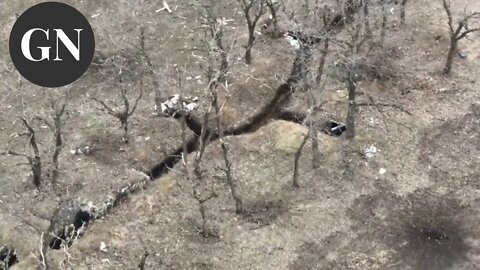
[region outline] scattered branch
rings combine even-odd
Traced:
[[[163,0],[162,5],[163,3],[163,7],[155,11],[157,13],[158,13],[165,10],[169,13],[172,13],[172,10],[171,9],[166,1],[167,0]]]

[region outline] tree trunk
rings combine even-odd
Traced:
[[[405,23],[405,12],[406,4],[408,0],[402,0],[400,10],[401,10],[400,15],[401,24],[404,25]]]
[[[226,166],[225,171],[227,183],[230,188],[231,193],[232,197],[235,201],[236,205],[236,213],[239,214],[243,213],[243,202],[241,196],[238,191],[237,186],[234,179],[233,179],[231,171],[231,163],[228,157],[228,149],[226,144],[222,140],[221,144],[224,160]]]
[[[224,32],[216,34],[220,36],[217,36],[215,37],[217,46],[220,51],[221,62],[220,69],[221,72],[228,70],[229,65],[228,58],[228,52],[223,48],[222,39],[223,33]]]
[[[387,22],[387,13],[386,9],[385,4],[384,2],[382,5],[382,17],[381,34],[381,44],[383,45],[386,34]]]
[[[55,149],[52,158],[53,167],[52,178],[52,183],[56,183],[58,176],[59,160],[59,156],[63,146],[63,142],[60,128],[57,124],[55,132]]]
[[[274,38],[278,38],[280,37],[280,33],[278,27],[278,20],[276,10],[274,5],[272,1],[266,1],[266,3],[270,11],[272,18],[273,31],[272,36]]]
[[[321,81],[323,74],[325,64],[328,53],[329,47],[329,38],[326,38],[324,42],[324,46],[322,50],[321,55],[320,62],[317,71],[316,81],[317,85],[318,86]]]
[[[446,65],[444,70],[445,74],[449,74],[451,71],[452,66],[455,55],[457,53],[457,49],[458,41],[454,35],[451,35],[450,39],[451,39],[449,51],[447,56]]]
[[[232,197],[234,198],[236,205],[236,213],[239,214],[243,213],[244,211],[243,206],[243,202],[241,197],[239,193],[238,192],[237,187],[233,181],[231,186],[230,186]]]
[[[299,188],[300,186],[298,181],[299,169],[298,167],[299,161],[301,157],[303,149],[310,136],[310,132],[308,132],[305,136],[300,146],[295,155],[294,165],[294,169],[292,185],[294,187]]]
[[[206,213],[205,207],[204,204],[206,202],[202,201],[199,201],[199,210],[202,218],[202,222],[201,233],[203,237],[207,238],[210,236],[210,232],[208,228]]]
[[[353,67],[348,73],[347,85],[348,89],[348,109],[346,123],[346,139],[353,139],[355,136],[355,120],[357,108],[356,103],[356,81],[355,79],[356,75],[353,69]]]
[[[143,254],[139,264],[138,266],[138,270],[145,270],[146,260],[149,254],[148,251],[145,250]]]
[[[299,50],[296,50],[295,55],[295,57],[292,69],[290,75],[291,80],[292,78],[292,82],[299,83],[303,81],[307,77],[309,70],[309,64],[311,60],[311,50],[309,46],[307,45],[301,45]]]
[[[123,143],[127,144],[128,142],[128,120],[122,120],[121,123],[123,132],[122,139]]]
[[[250,26],[249,27],[249,37],[246,49],[245,56],[245,62],[248,66],[249,65],[252,63],[252,50],[255,39],[254,32],[254,27]]]
[[[41,182],[42,169],[40,152],[37,144],[36,139],[35,133],[26,120],[24,120],[25,126],[29,129],[30,133],[30,138],[29,142],[31,147],[32,147],[34,153],[34,157],[33,158],[29,158],[29,161],[31,165],[33,177],[33,182],[36,188],[39,189]]]
[[[320,164],[321,155],[320,151],[319,146],[317,135],[317,131],[316,127],[312,124],[310,128],[312,145],[312,168],[315,169],[319,168]]]
[[[33,177],[33,182],[36,188],[39,189],[41,184],[41,177],[42,173],[41,164],[41,160],[40,156],[36,155],[35,156],[31,161],[31,165]]]
[[[367,0],[365,1],[364,2],[364,6],[363,10],[364,14],[364,22],[365,26],[366,38],[369,39],[372,37],[372,31],[370,26],[369,9],[369,1]]]

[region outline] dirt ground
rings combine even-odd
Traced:
[[[160,178],[150,179],[148,172],[181,146],[181,125],[178,120],[154,114],[153,84],[149,76],[141,77],[138,62],[138,25],[145,25],[147,50],[155,66],[164,98],[176,93],[199,97],[201,110],[207,106],[204,71],[197,48],[203,35],[200,19],[201,8],[186,0],[169,0],[173,13],[155,11],[162,7],[161,1],[63,1],[74,6],[89,18],[96,35],[98,55],[121,57],[130,67],[123,83],[116,82],[112,65],[93,65],[81,79],[61,89],[42,89],[22,80],[21,89],[8,53],[8,35],[16,15],[39,1],[21,0],[0,2],[0,53],[3,60],[0,66],[0,150],[29,151],[26,139],[15,135],[23,131],[18,116],[22,115],[22,99],[27,115],[48,116],[48,92],[60,98],[62,92],[70,91],[64,129],[65,146],[60,158],[60,176],[56,185],[46,180],[39,191],[33,185],[29,168],[22,157],[0,154],[0,248],[6,245],[14,247],[19,261],[10,270],[42,269],[41,252],[54,211],[63,205],[91,205],[96,211],[84,234],[67,247],[46,250],[46,260],[51,269],[138,269],[143,257],[146,269],[419,269],[432,270],[449,269],[468,270],[480,269],[480,80],[480,31],[460,41],[459,48],[466,58],[456,58],[452,74],[447,76],[442,73],[449,42],[445,13],[439,0],[413,1],[408,5],[406,25],[399,25],[398,6],[393,3],[383,50],[368,52],[372,59],[379,59],[386,71],[396,75],[384,80],[364,80],[357,85],[361,100],[368,94],[379,103],[397,104],[402,110],[390,107],[361,106],[359,110],[356,137],[352,142],[321,133],[315,134],[322,154],[320,168],[312,169],[312,141],[306,144],[300,162],[300,189],[291,187],[294,157],[309,128],[289,121],[272,120],[254,132],[225,138],[231,152],[233,172],[248,213],[238,215],[224,179],[221,144],[216,141],[207,146],[202,164],[202,175],[211,181],[217,197],[206,203],[209,224],[216,232],[215,237],[205,238],[200,234],[201,218],[181,161]],[[227,81],[231,86],[221,92],[225,105],[223,120],[228,127],[251,116],[274,96],[276,88],[288,77],[295,53],[286,40],[259,36],[253,48],[253,65],[247,66],[238,59]],[[341,47],[333,42],[325,69],[325,84],[318,100],[331,100],[316,117],[315,122],[320,128],[329,119],[345,121],[347,106],[347,87],[337,76]],[[119,86],[133,89],[140,79],[144,80],[144,95],[131,119],[129,144],[122,144],[120,124],[88,97],[94,96],[110,102],[118,102]],[[223,1],[219,8],[223,18],[230,19],[227,40],[237,36],[239,45],[232,54],[241,57],[246,38],[246,26],[235,1]],[[45,126],[37,125],[42,155],[47,166],[52,147],[51,133]],[[288,110],[307,112],[307,92],[296,91],[288,105]],[[465,8],[480,11],[480,2],[475,0],[453,0],[457,17]],[[284,1],[292,11],[301,12],[303,1]],[[174,79],[176,66],[183,69],[181,90]],[[134,192],[116,201],[115,196],[125,190]],[[88,147],[92,151],[87,154],[77,152]],[[187,138],[195,135],[188,130]]]

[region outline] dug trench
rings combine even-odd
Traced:
[[[148,184],[160,178],[169,172],[181,159],[183,153],[189,154],[198,150],[201,139],[203,144],[207,145],[219,139],[220,137],[218,132],[207,127],[196,117],[188,113],[172,112],[166,117],[173,117],[177,119],[185,119],[186,126],[193,132],[194,136],[181,145],[158,164],[145,173],[146,177],[143,181],[126,186],[114,193],[104,204],[106,208],[89,214],[80,208],[72,206],[68,207],[60,207],[68,213],[63,215],[67,217],[61,219],[53,217],[51,226],[47,234],[52,237],[47,241],[49,248],[54,249],[60,249],[62,244],[73,245],[72,237],[80,236],[79,232],[82,227],[86,227],[91,221],[101,218],[106,215],[115,207],[125,200],[128,196],[146,188]],[[305,74],[304,73],[293,73],[292,77],[278,87],[273,98],[256,113],[250,118],[235,125],[224,132],[225,136],[236,136],[253,132],[265,125],[269,120],[283,118],[284,113],[282,109],[288,101],[296,87],[296,83],[302,78],[297,74]],[[301,54],[297,54],[296,62],[300,61]],[[290,113],[288,115],[284,120],[290,120]],[[70,224],[76,224],[73,228]],[[201,135],[203,129],[204,135]]]
[[[62,243],[73,244],[71,235],[76,235],[78,230],[83,226],[87,226],[92,221],[101,218],[106,215],[129,196],[137,192],[146,188],[148,184],[159,179],[170,171],[182,158],[183,153],[189,154],[197,151],[200,144],[200,140],[207,146],[221,137],[218,132],[207,127],[195,116],[188,113],[172,111],[167,117],[172,117],[180,120],[184,118],[187,127],[193,132],[194,136],[181,145],[158,164],[145,173],[146,177],[143,181],[123,187],[115,193],[103,204],[108,206],[100,211],[94,212],[89,216],[85,218],[85,212],[82,212],[83,224],[72,228],[69,224],[75,224],[80,222],[77,218],[82,210],[78,209],[70,211],[72,217],[71,221],[67,218],[62,226],[56,225],[50,228],[60,228],[60,229],[48,231],[47,235],[51,235],[48,244],[51,249],[61,249]],[[273,98],[251,117],[243,121],[224,131],[224,136],[236,136],[254,132],[268,123],[271,119],[280,119],[297,123],[301,123],[304,113],[286,112],[283,109],[296,89],[298,83],[306,73],[300,71],[298,62],[302,61],[302,67],[306,67],[303,53],[297,53],[294,62],[294,70],[288,80],[277,88]],[[203,129],[204,135],[201,135]]]
[[[63,219],[63,224],[53,224],[57,219],[53,216],[50,227],[46,233],[50,238],[44,244],[52,249],[60,249],[63,242],[72,245],[73,241],[67,239],[69,235],[80,235],[79,231],[82,227],[82,234],[85,233],[85,227],[94,220],[104,217],[130,195],[145,189],[150,183],[159,179],[170,171],[182,158],[184,152],[189,154],[198,150],[200,139],[205,146],[221,138],[217,131],[208,128],[198,119],[194,115],[188,114],[183,115],[177,112],[168,115],[177,119],[185,118],[186,125],[195,135],[176,149],[159,163],[146,172],[143,180],[126,186],[118,190],[103,203],[107,207],[87,213],[79,207],[70,209],[70,218]],[[307,115],[303,112],[288,111],[284,109],[301,82],[307,75],[309,64],[311,60],[310,48],[322,40],[316,38],[314,43],[310,42],[296,51],[289,77],[285,82],[278,86],[272,99],[252,116],[245,120],[224,131],[224,136],[237,136],[254,132],[267,124],[270,120],[283,120],[301,124]],[[333,16],[332,22],[326,26],[326,32],[335,35],[352,21],[347,19],[357,13],[360,7],[351,8],[347,7],[345,11]],[[71,224],[77,224],[81,215],[82,223],[72,229]],[[201,137],[202,129],[206,133]]]

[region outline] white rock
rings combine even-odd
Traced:
[[[387,170],[384,168],[380,168],[379,173],[381,175],[385,174]]]
[[[189,112],[194,110],[198,108],[198,104],[197,103],[193,103],[185,104],[184,102],[184,107],[185,107],[188,112],[189,110]]]
[[[290,45],[296,50],[300,49],[300,45],[299,41],[290,36],[287,36],[286,38]]]
[[[372,158],[378,151],[378,149],[373,145],[368,146],[365,150],[365,156],[368,158]]]
[[[105,242],[101,241],[100,246],[100,251],[105,252],[107,252],[107,248]]]

